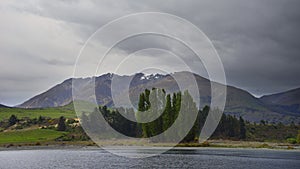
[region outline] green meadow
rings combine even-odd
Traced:
[[[50,141],[52,141],[57,138],[64,135],[67,132],[62,132],[53,130],[43,129],[35,129],[31,130],[23,130],[17,131],[1,132],[0,135],[0,144],[15,143],[40,143]]]
[[[21,118],[27,117],[31,119],[33,118],[37,118],[40,116],[42,116],[52,118],[60,118],[58,117],[63,116],[66,118],[75,118],[76,116],[75,112],[74,111],[70,105],[62,107],[56,108],[40,108],[32,109],[14,108],[0,108],[0,121],[7,119],[12,115],[14,114],[15,115],[20,119]]]

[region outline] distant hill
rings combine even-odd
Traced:
[[[9,106],[6,106],[2,104],[0,104],[0,108],[9,108]]]
[[[295,89],[280,93],[269,95],[264,96],[259,99],[265,104],[268,105],[269,109],[271,109],[271,110],[285,114],[298,115],[300,115],[300,88],[296,88],[298,89]]]
[[[259,99],[265,103],[269,104],[286,105],[291,105],[300,104],[300,88],[296,88],[288,91],[275,94],[267,95],[264,96]]]
[[[130,76],[123,76],[108,74],[101,75],[95,79],[95,89],[97,101],[99,105],[105,105],[112,107],[113,105],[111,93],[111,81],[113,76],[117,76],[120,84],[131,80],[129,91],[130,98],[134,105],[137,105],[139,94],[147,88],[150,89],[154,87],[165,89],[168,93],[171,93],[179,91],[177,84],[172,75],[176,75],[176,77],[184,81],[187,76],[186,72],[177,72],[173,74],[163,75],[158,74],[156,75],[145,76],[144,74],[140,73]],[[274,106],[267,103],[266,99],[262,98],[258,99],[246,91],[232,86],[227,86],[227,99],[225,113],[238,116],[243,116],[246,120],[258,122],[263,119],[272,122],[277,122],[290,123],[291,121],[300,122],[300,114],[291,113],[290,111],[282,111],[283,109],[274,108]],[[23,108],[40,108],[64,106],[72,102],[72,80],[75,80],[82,85],[76,90],[88,91],[86,84],[91,78],[78,79],[69,79],[60,84],[57,85],[45,92],[30,99],[19,106]],[[202,106],[210,104],[211,97],[210,92],[211,88],[209,80],[198,75],[194,74],[196,80],[199,88],[199,92],[201,96],[200,101],[201,99]],[[119,91],[120,96],[125,92]],[[298,95],[295,99],[299,99]]]

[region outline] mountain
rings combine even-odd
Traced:
[[[172,74],[162,75],[159,74],[147,76],[141,73],[130,76],[125,75],[121,76],[113,74],[105,74],[95,78],[95,90],[97,103],[100,105],[106,105],[110,107],[114,105],[111,92],[112,78],[116,78],[116,87],[119,96],[123,96],[125,91],[117,84],[123,84],[130,81],[129,92],[129,98],[133,105],[137,105],[139,94],[146,89],[152,89],[153,87],[165,89],[167,93],[172,93],[180,90],[174,78],[175,76],[177,81],[188,82],[184,85],[189,85],[187,78],[190,73],[186,72],[177,72]],[[232,86],[227,86],[227,98],[226,102],[225,113],[243,117],[250,121],[258,122],[263,119],[272,122],[276,122],[280,121],[284,123],[290,123],[291,121],[300,122],[300,114],[291,113],[290,111],[280,111],[283,109],[274,108],[274,105],[267,104],[266,99],[261,98],[259,99],[253,96],[246,91]],[[60,84],[57,85],[45,92],[30,99],[19,106],[23,108],[38,108],[62,106],[72,102],[72,80],[78,84],[76,90],[84,91],[82,93],[86,95],[85,98],[90,97],[90,90],[87,84],[93,79],[91,78],[77,78],[75,79],[69,79]],[[198,85],[200,96],[201,106],[209,105],[211,98],[211,81],[196,74],[193,74]],[[125,100],[118,100],[122,103]],[[119,99],[123,97],[116,97]]]
[[[286,114],[296,115],[300,115],[300,88],[298,88],[296,89],[290,90],[288,91],[270,95],[267,95],[260,98],[261,101],[269,107],[269,109],[273,110],[274,111]]]

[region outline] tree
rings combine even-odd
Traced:
[[[11,115],[9,119],[9,126],[15,125],[18,121],[17,117],[15,115]]]
[[[209,106],[205,106],[202,110],[203,111],[199,110],[199,116],[198,114],[199,122],[199,131],[201,131],[203,127],[209,112],[210,108]]]
[[[174,114],[177,110],[176,111],[177,98],[177,94],[175,93],[173,93],[172,102],[172,110]],[[175,120],[174,118],[173,120]]]
[[[150,108],[148,112],[147,110],[148,117],[152,118],[150,119],[155,119],[152,117],[156,116],[157,118],[153,121],[149,123],[148,124],[148,129],[150,132],[151,136],[155,136],[163,132],[164,131],[163,126],[164,128],[164,117],[166,117],[164,109],[166,106],[166,96],[165,92],[161,89],[156,89],[152,90],[150,95],[151,109]],[[157,141],[158,140],[152,139],[153,141]],[[160,137],[159,139],[161,139]]]
[[[59,119],[57,130],[60,131],[65,131],[66,129],[65,119],[62,115]]]
[[[145,107],[145,94],[143,93],[141,93],[139,97],[138,107],[138,111],[143,112],[144,112],[146,108]]]
[[[172,112],[171,97],[169,93],[166,98],[166,103],[165,110],[164,110],[162,118],[163,118],[163,127],[162,125],[163,131],[167,130],[170,126],[172,122],[171,123],[172,116],[171,118],[172,114]]]
[[[149,109],[151,105],[150,100],[150,90],[146,89],[145,90],[145,101],[144,99],[145,103],[144,102],[145,106],[145,110],[148,110]]]
[[[297,141],[298,144],[300,144],[300,130],[298,130]]]
[[[241,116],[239,120],[240,122],[240,139],[246,139],[246,131],[245,122],[243,118]]]
[[[136,114],[136,119],[139,120],[144,118],[145,116],[146,107],[145,107],[146,105],[145,104],[146,100],[145,95],[144,93],[141,93],[139,97],[138,108],[138,112]],[[143,137],[148,137],[149,135],[148,127],[147,124],[143,123],[139,123],[138,126],[138,127],[142,129],[141,133]]]
[[[196,113],[198,114],[198,109],[195,102],[194,102],[193,98],[187,90],[183,92],[182,99],[182,110],[179,111],[183,114],[178,117],[181,123],[178,133],[179,137],[185,136],[183,140],[180,142],[193,142],[196,140],[198,140],[196,131],[198,131],[198,127],[199,123],[197,119],[198,118],[196,115],[196,119],[193,118],[193,114]],[[186,131],[188,128],[189,123],[194,123],[193,126],[190,131],[186,135]]]

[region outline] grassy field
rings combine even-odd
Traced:
[[[62,132],[53,130],[43,129],[35,129],[31,130],[22,130],[18,131],[4,132],[0,133],[0,144],[17,143],[34,143],[41,142],[39,143],[50,141],[52,141],[57,138],[65,134],[67,132]]]
[[[48,117],[53,118],[58,118],[61,116],[63,116],[67,118],[72,118],[76,117],[76,115],[74,111],[71,107],[72,106],[63,106],[65,107],[53,108],[49,108],[31,109],[13,108],[0,108],[0,121],[5,120],[3,119],[8,119],[12,114],[16,115],[19,119],[25,117],[33,118],[37,118],[40,116]]]

